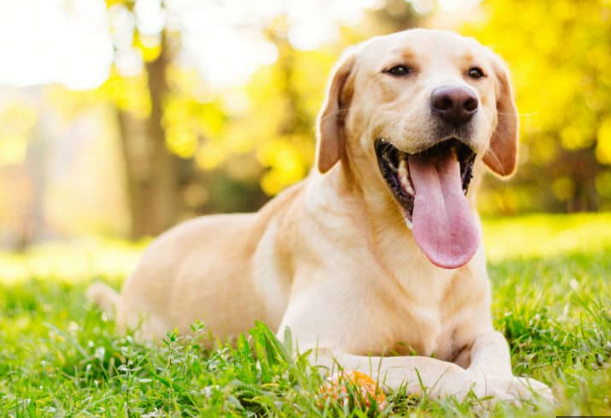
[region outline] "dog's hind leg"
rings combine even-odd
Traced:
[[[138,340],[145,340],[150,341],[163,339],[172,328],[165,322],[161,316],[150,314],[147,309],[136,310],[134,306],[126,306],[121,304],[121,296],[113,289],[107,285],[102,283],[96,283],[89,287],[86,293],[87,299],[97,306],[103,311],[115,318],[120,332],[125,332],[127,328],[134,330]]]

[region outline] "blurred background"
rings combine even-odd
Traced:
[[[544,212],[611,211],[611,0],[235,0],[0,0],[0,247],[21,252],[35,244],[88,237],[136,240],[156,235],[177,222],[200,214],[256,210],[279,191],[305,177],[313,162],[315,143],[314,124],[331,66],[345,47],[373,36],[417,26],[447,28],[475,37],[502,55],[511,67],[521,118],[520,170],[508,185],[489,175],[480,196],[481,212],[488,217]]]

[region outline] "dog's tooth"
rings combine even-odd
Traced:
[[[409,182],[409,179],[405,176],[401,176],[400,178],[400,182],[405,192],[409,194],[413,194],[413,190]]]
[[[411,180],[411,176],[409,170],[409,166],[407,163],[407,158],[406,160],[406,167],[408,175],[407,177],[408,179],[407,192],[412,195],[415,195],[415,191],[413,188]]]
[[[399,163],[399,165],[398,172],[401,180],[405,179],[403,178],[407,179],[408,175],[407,165],[406,160],[402,158]]]
[[[413,224],[411,220],[409,220],[406,216],[405,218],[404,216],[405,222],[409,230],[412,230],[413,228]]]
[[[400,161],[398,170],[400,183],[405,192],[411,195],[416,194],[411,184],[409,177],[409,170],[406,159],[402,158]]]

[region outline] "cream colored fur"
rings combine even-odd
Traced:
[[[301,350],[319,347],[312,360],[330,367],[336,362],[347,369],[358,369],[394,388],[406,383],[409,393],[422,391],[419,378],[433,396],[456,395],[463,398],[469,391],[504,399],[531,397],[535,392],[552,399],[548,388],[537,380],[513,377],[507,341],[492,328],[490,309],[491,294],[482,247],[462,269],[443,270],[430,263],[417,246],[377,167],[373,139],[383,136],[404,152],[417,152],[442,139],[435,135],[428,102],[433,88],[457,83],[475,91],[481,104],[472,122],[471,146],[478,151],[477,172],[481,171],[482,160],[499,175],[514,172],[517,141],[517,116],[505,67],[495,55],[472,39],[444,31],[414,30],[374,38],[348,51],[333,72],[319,123],[317,167],[306,180],[281,193],[255,214],[209,216],[186,222],[163,234],[148,248],[134,274],[127,280],[120,295],[101,285],[90,290],[90,297],[106,310],[115,305],[117,321],[123,327],[134,327],[144,318],[142,331],[145,339],[161,338],[173,328],[189,333],[191,324],[200,319],[215,335],[229,337],[248,331],[259,319],[281,334],[289,326]],[[396,78],[382,72],[397,63],[409,65],[414,69],[414,77]],[[471,80],[466,74],[475,64],[488,75],[482,80]],[[468,198],[474,201],[476,185],[472,185]]]

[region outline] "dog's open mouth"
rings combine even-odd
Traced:
[[[445,141],[416,154],[408,154],[399,150],[385,139],[376,139],[375,149],[381,172],[393,196],[400,206],[408,227],[413,230],[416,241],[427,256],[435,265],[446,268],[457,268],[469,261],[479,246],[479,231],[468,202],[465,196],[471,180],[476,154],[466,145],[455,139]]]
[[[459,161],[462,190],[466,195],[472,176],[473,165],[476,155],[468,146],[457,140],[453,139],[442,142],[417,154],[408,154],[401,151],[384,139],[378,139],[375,143],[375,148],[380,169],[394,197],[404,210],[404,214],[408,223],[408,227],[412,228],[411,222],[413,215],[415,192],[410,173],[408,162],[410,157],[435,158],[436,154],[442,154],[454,151]]]

